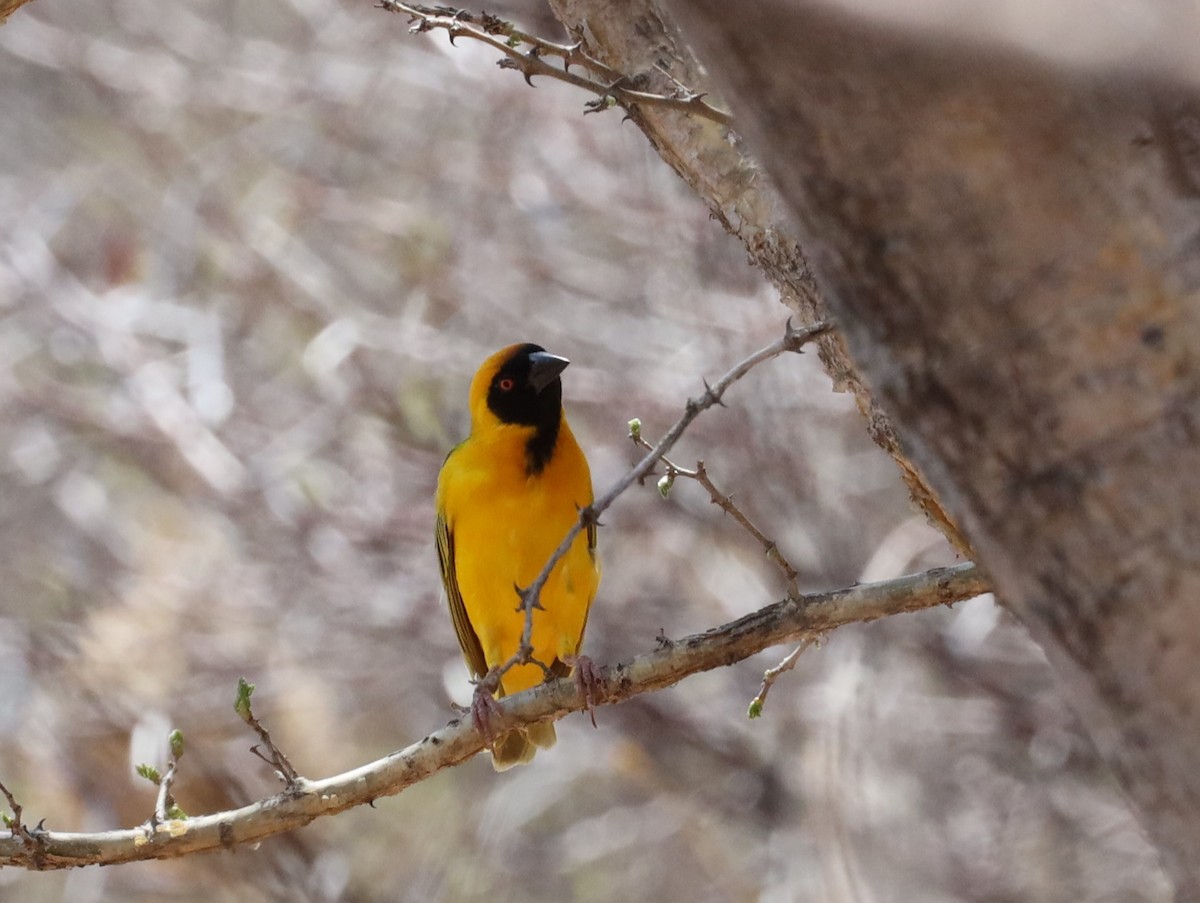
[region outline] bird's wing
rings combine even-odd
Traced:
[[[488,667],[480,642],[471,624],[461,595],[456,576],[454,543],[453,534],[443,514],[439,512],[436,527],[437,545],[442,577],[455,630],[468,665],[475,677],[482,677],[487,673]]]
[[[594,565],[598,566],[597,559],[597,550],[598,528],[597,522],[593,519],[589,521],[586,527],[586,538],[589,555]],[[572,668],[556,658],[548,670],[556,677],[567,677],[571,672]],[[582,647],[583,636],[581,632],[577,649]],[[588,597],[587,604],[590,609],[593,599]],[[584,625],[586,631],[586,616]]]

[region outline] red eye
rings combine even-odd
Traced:
[[[504,377],[498,381],[497,386],[500,390],[505,392],[510,391],[514,388],[515,384],[514,380],[509,377]]]

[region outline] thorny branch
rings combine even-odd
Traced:
[[[385,796],[394,795],[444,769],[469,759],[485,747],[485,739],[468,718],[456,721],[416,743],[346,773],[315,781],[303,781],[273,796],[238,809],[189,818],[166,825],[90,833],[35,831],[35,849],[18,837],[0,837],[0,866],[52,869],[167,858],[254,842]],[[784,599],[720,627],[658,646],[655,650],[602,670],[600,677],[601,701],[610,704],[671,686],[690,675],[740,661],[771,646],[827,632],[843,625],[954,603],[989,591],[988,582],[975,565],[967,563],[882,582]],[[556,719],[588,706],[581,688],[571,679],[560,679],[498,701],[497,728],[502,731],[535,721]]]
[[[477,14],[448,7],[432,7],[389,0],[379,0],[377,7],[387,11],[407,14],[413,24],[410,30],[414,33],[423,33],[438,29],[446,30],[452,43],[459,37],[466,37],[484,43],[506,55],[499,63],[500,67],[520,71],[530,86],[535,75],[553,78],[597,95],[598,99],[585,105],[585,113],[600,112],[617,104],[626,109],[635,106],[649,106],[670,108],[714,121],[728,127],[732,126],[734,117],[708,103],[702,94],[690,91],[676,81],[678,89],[674,95],[655,94],[637,89],[644,79],[619,73],[585,53],[579,44],[559,44],[528,34],[507,21],[486,13]],[[580,76],[570,71],[571,65],[578,65],[596,77]],[[546,61],[545,56],[563,60],[563,68],[559,69]]]

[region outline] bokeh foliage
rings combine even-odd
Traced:
[[[432,538],[432,490],[443,454],[466,431],[465,387],[478,361],[501,343],[529,339],[574,359],[565,377],[569,414],[602,488],[635,459],[624,425],[637,415],[651,439],[675,418],[688,392],[779,333],[786,313],[729,238],[617,112],[583,118],[583,97],[556,83],[529,89],[486,50],[407,35],[403,19],[352,4],[37,0],[0,31],[0,644],[0,777],[53,829],[90,830],[141,823],[153,809],[153,788],[133,773],[136,763],[162,764],[171,727],[189,740],[174,795],[192,814],[242,804],[275,788],[231,706],[238,676],[256,682],[255,708],[301,772],[319,777],[385,754],[444,722],[470,690],[438,586]],[[1167,900],[1150,852],[1022,631],[989,600],[842,631],[777,685],[759,722],[743,715],[762,673],[785,649],[599,714],[599,731],[573,716],[560,727],[560,745],[530,767],[496,777],[483,757],[391,799],[234,854],[55,875],[0,873],[0,894],[25,901],[202,900]],[[697,424],[674,455],[683,463],[702,456],[716,481],[786,550],[807,588],[881,578],[953,559],[939,538],[913,516],[892,468],[811,358],[785,358],[755,372]],[[777,572],[696,487],[681,482],[664,504],[651,484],[619,501],[600,536],[606,569],[586,648],[600,662],[628,656],[771,602],[782,593]]]

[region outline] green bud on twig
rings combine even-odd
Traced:
[[[658,490],[661,496],[664,500],[668,498],[674,482],[675,477],[673,473],[667,473],[658,480],[657,485]]]
[[[182,732],[176,728],[169,735],[169,742],[172,758],[178,761],[182,756],[184,752],[184,741]]]
[[[245,678],[239,677],[237,687],[237,693],[234,708],[238,715],[249,724],[252,717],[252,713],[250,703],[250,699],[255,689],[255,685],[246,681]]]

